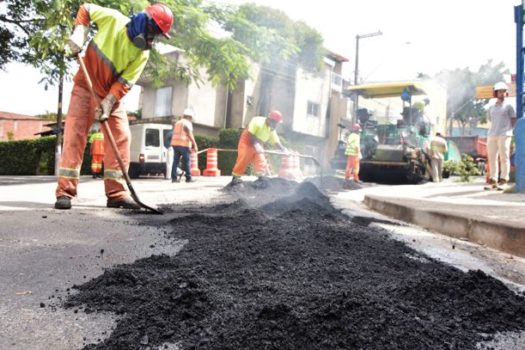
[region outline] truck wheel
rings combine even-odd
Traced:
[[[133,179],[135,179],[139,177],[140,175],[140,166],[137,164],[135,164],[131,163],[128,172],[129,177]]]

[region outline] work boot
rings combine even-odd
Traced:
[[[186,178],[185,182],[187,183],[191,183],[196,182],[196,180],[192,178]]]
[[[497,180],[491,179],[490,179],[488,183],[484,188],[486,190],[492,190],[497,189],[498,185],[496,181]]]
[[[179,177],[174,177],[176,178],[172,178],[171,181],[173,183],[178,183],[181,181],[177,178]]]
[[[243,182],[240,176],[233,176],[232,178],[231,185],[238,185],[242,183]]]
[[[130,197],[125,197],[127,198],[119,199],[113,199],[109,198],[107,201],[107,207],[109,208],[113,208],[134,209],[140,209],[141,207]]]
[[[500,179],[497,184],[497,190],[503,190],[507,189],[508,185],[508,184],[507,180],[501,179]]]
[[[71,198],[67,196],[61,196],[59,197],[58,197],[55,203],[55,209],[59,209],[64,210],[70,209],[72,205],[71,204]]]
[[[253,182],[253,187],[257,189],[264,189],[268,188],[269,184],[269,178],[266,176],[259,176],[257,180]]]

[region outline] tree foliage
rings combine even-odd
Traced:
[[[300,66],[311,71],[317,71],[320,67],[322,59],[322,49],[323,39],[320,33],[303,22],[294,22],[284,12],[264,6],[260,6],[253,4],[245,4],[240,6],[238,10],[227,18],[224,25],[225,30],[232,32],[234,38],[245,45],[256,61],[263,63],[275,64],[285,62]]]
[[[248,77],[249,69],[248,57],[260,62],[281,59],[293,59],[308,68],[313,68],[321,62],[322,36],[304,23],[294,23],[282,12],[265,7],[250,5],[243,5],[238,8],[228,5],[207,4],[200,0],[162,0],[174,13],[174,23],[171,40],[165,42],[184,51],[186,62],[174,62],[154,50],[147,69],[148,74],[156,81],[174,77],[188,80],[200,80],[200,68],[205,68],[208,78],[215,83],[223,82],[233,86],[236,81]],[[71,59],[64,56],[64,45],[73,28],[74,17],[82,1],[76,0],[8,0],[0,3],[0,43],[0,68],[4,68],[8,62],[13,61],[28,63],[40,69],[44,76],[43,83],[54,84],[68,71]],[[121,1],[113,0],[94,0],[90,2],[103,6],[117,9],[127,16],[142,9],[149,4],[144,0]],[[225,31],[223,36],[212,34],[209,30],[211,23]]]
[[[494,64],[491,59],[484,64],[480,66],[478,70],[474,72],[468,68],[441,71],[435,78],[447,88],[447,108],[449,120],[454,121],[460,124],[464,131],[466,126],[475,127],[480,122],[486,122],[486,112],[485,107],[489,100],[484,100],[476,99],[475,92],[477,86],[492,85],[497,82],[504,80],[504,74],[510,73],[503,63]]]

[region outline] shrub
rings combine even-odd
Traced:
[[[471,176],[476,176],[480,174],[479,170],[477,166],[472,157],[466,154],[462,154],[462,162],[448,161],[444,162],[444,171],[448,171],[452,175],[456,175],[460,177],[460,181],[465,182],[469,182]]]
[[[219,148],[226,149],[237,150],[238,144],[242,130],[243,129],[221,129],[219,133]],[[219,153],[218,166],[221,171],[221,175],[231,175],[232,170],[235,164],[237,157],[237,152],[230,152],[224,151]]]
[[[3,159],[0,163],[0,175],[53,175],[55,166],[55,150],[56,136],[49,136],[31,140],[22,140],[16,141],[0,142],[0,159]],[[91,158],[88,145],[84,153],[84,158],[81,170],[81,174],[91,174],[90,166]]]
[[[54,172],[54,151],[56,136],[44,137],[32,140],[22,140],[16,141],[0,142],[0,171],[0,175],[26,175],[49,174]]]

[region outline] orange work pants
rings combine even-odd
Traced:
[[[102,167],[104,155],[94,154],[93,156],[92,154],[91,170],[93,174],[98,174],[102,171]]]
[[[250,139],[249,131],[246,128],[241,134],[238,146],[238,154],[236,162],[234,167],[232,171],[232,175],[236,176],[240,176],[244,175],[249,164],[253,162],[255,169],[255,175],[260,176],[265,174],[268,166],[264,154],[257,153]]]
[[[357,156],[348,155],[345,173],[345,180],[349,180],[352,177],[354,181],[359,181],[359,176],[360,165],[359,156],[355,155]]]
[[[72,197],[76,196],[84,150],[86,146],[88,133],[94,120],[95,109],[97,105],[88,88],[75,82],[72,92],[67,117],[65,123],[63,151],[59,166],[58,183],[56,190],[56,197],[65,196]],[[123,175],[104,128],[102,127],[104,135],[104,146],[107,151],[104,156],[104,179],[105,191],[108,198],[119,200],[128,196]],[[118,101],[114,106],[108,121],[106,122],[111,130],[124,164],[127,172],[129,165],[130,141],[130,133],[127,115],[123,106]]]

